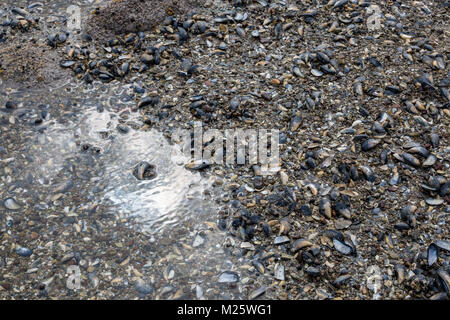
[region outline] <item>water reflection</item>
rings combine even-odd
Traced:
[[[145,230],[153,233],[160,231],[166,226],[175,224],[183,220],[193,212],[203,210],[204,204],[201,200],[203,191],[208,188],[209,182],[198,173],[192,172],[185,169],[183,164],[188,162],[179,149],[169,144],[166,138],[159,132],[153,129],[148,131],[136,130],[130,127],[128,133],[122,133],[117,130],[119,119],[115,113],[104,111],[99,113],[96,108],[91,108],[79,117],[79,122],[75,124],[56,124],[46,130],[44,134],[39,137],[39,147],[35,150],[36,162],[36,170],[48,178],[52,178],[62,167],[66,159],[74,154],[79,153],[82,145],[88,145],[100,149],[100,154],[98,158],[102,168],[102,176],[92,177],[93,186],[105,189],[96,196],[110,201],[121,214],[139,217],[143,224]],[[155,166],[157,175],[155,179],[140,181],[133,176],[132,172],[138,161],[146,161]],[[133,122],[132,116],[127,122]]]

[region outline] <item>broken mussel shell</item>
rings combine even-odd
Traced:
[[[447,251],[450,251],[450,241],[439,240],[434,243],[439,249]]]
[[[438,278],[442,284],[444,288],[448,295],[450,292],[450,275],[443,269],[441,269],[437,271]]]
[[[332,213],[331,204],[329,198],[325,197],[324,197],[320,199],[319,204],[319,211],[321,215],[329,219],[333,218],[332,217]]]
[[[219,283],[234,283],[239,281],[239,277],[236,273],[228,271],[224,271],[220,276],[218,280]]]
[[[207,160],[195,160],[197,161],[192,161],[189,163],[185,165],[185,168],[192,171],[200,171],[209,167],[210,166],[210,162]]]
[[[356,249],[354,246],[354,245],[347,241],[341,242],[341,241],[337,239],[333,239],[333,244],[336,250],[342,254],[345,255],[356,255]]]
[[[293,254],[294,253],[304,248],[313,246],[313,242],[312,244],[310,241],[303,239],[299,239],[295,241],[294,241],[291,246],[290,250]]]
[[[438,247],[433,243],[428,247],[427,254],[427,260],[428,266],[431,266],[435,264],[438,259]]]

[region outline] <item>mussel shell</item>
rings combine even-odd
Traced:
[[[431,146],[432,144],[433,148],[435,148],[439,147],[439,143],[440,139],[438,134],[434,133],[433,132],[430,136]]]
[[[314,244],[309,241],[304,239],[297,239],[297,240],[293,242],[290,249],[292,253],[294,253],[306,247],[309,247],[313,245]]]
[[[427,260],[428,266],[432,266],[437,261],[438,257],[438,247],[433,243],[428,247],[427,254]]]
[[[396,265],[395,266],[395,271],[397,278],[397,279],[400,285],[405,279],[405,269],[403,265],[398,264]]]
[[[310,207],[307,205],[301,205],[299,209],[299,212],[304,216],[311,216],[312,213]]]
[[[98,77],[100,79],[107,82],[113,80],[114,78],[114,77],[110,72],[104,71],[100,71]]]
[[[56,40],[58,35],[56,34],[49,34],[47,37],[48,43],[53,45]]]
[[[124,63],[123,63],[121,67],[121,71],[122,71],[124,75],[128,73],[130,69],[130,63],[126,62]]]
[[[138,103],[138,108],[142,108],[148,106],[148,105],[155,106],[159,101],[160,100],[156,97],[152,97],[149,96],[145,97]]]
[[[334,210],[340,215],[347,219],[351,219],[351,212],[348,206],[341,202],[336,202],[334,205]]]
[[[225,271],[227,272],[223,272],[219,277],[218,282],[221,283],[231,283],[238,282],[239,280],[239,276],[235,272]]]
[[[253,291],[252,292],[249,296],[249,300],[252,300],[257,298],[262,295],[266,292],[268,288],[264,286],[261,287]]]
[[[402,231],[409,230],[411,228],[410,225],[404,222],[400,222],[394,225],[395,230],[396,229]]]
[[[445,197],[450,194],[450,181],[445,183],[440,187],[440,189],[439,193],[441,197]]]
[[[59,34],[58,35],[58,41],[59,43],[63,43],[66,42],[67,38],[67,34],[65,33],[61,33]]]
[[[420,166],[420,162],[417,158],[412,155],[408,153],[403,153],[402,156],[403,160],[408,164],[415,167],[419,167]]]
[[[53,191],[55,194],[60,193],[65,193],[69,191],[74,185],[74,183],[72,180],[68,180],[58,185]]]
[[[184,41],[188,39],[188,34],[186,30],[182,27],[178,27],[178,34],[180,41]]]
[[[296,131],[299,127],[302,121],[302,118],[299,116],[295,116],[291,121],[290,127],[290,131]]]
[[[386,133],[386,129],[378,122],[374,122],[372,129],[376,134],[377,132],[377,136],[384,136]]]
[[[429,156],[430,154],[430,152],[425,148],[421,146],[415,146],[417,147],[413,147],[408,150],[409,153],[418,154],[425,158]]]
[[[311,69],[311,74],[314,76],[319,77],[323,76],[324,73],[321,71],[317,69]]]
[[[434,176],[431,176],[428,180],[429,185],[438,189],[444,184],[448,181],[447,180],[444,176],[438,175]]]
[[[185,20],[183,23],[183,27],[185,30],[189,30],[194,23],[194,21],[190,19],[189,20]]]
[[[377,139],[368,139],[362,143],[361,147],[363,151],[368,151],[374,148],[379,144],[381,140]]]
[[[3,203],[4,207],[9,210],[16,210],[20,209],[20,206],[14,198],[8,198],[3,201]]]
[[[285,267],[281,264],[277,264],[275,268],[274,274],[274,278],[280,281],[284,281],[285,279]]]
[[[124,134],[128,133],[130,129],[129,128],[129,127],[123,124],[119,124],[118,123],[117,128],[119,132]]]
[[[252,264],[255,268],[260,274],[264,274],[265,270],[265,268],[263,264],[263,263],[258,260],[254,260],[253,259]]]
[[[326,54],[322,52],[318,52],[317,55],[317,59],[321,62],[325,64],[331,63],[330,62],[330,58]]]
[[[324,65],[323,64],[320,68],[321,71],[328,74],[336,74],[336,71],[333,66],[332,66],[328,64]]]
[[[290,242],[290,239],[286,236],[279,236],[274,239],[274,243],[275,245],[279,245],[284,244]]]
[[[60,66],[64,68],[69,68],[73,66],[73,64],[74,66],[76,62],[71,60],[64,60],[60,62]]]
[[[430,297],[430,300],[446,300],[447,298],[447,293],[445,292],[441,292],[437,293]]]
[[[185,165],[185,168],[189,170],[195,171],[199,171],[208,168],[210,165],[209,161],[205,160],[201,160],[199,161],[193,161]]]
[[[437,161],[437,157],[435,155],[431,154],[430,154],[422,164],[423,167],[431,167],[435,165]]]
[[[436,91],[436,89],[430,80],[430,76],[427,74],[422,74],[418,79],[417,77],[416,82],[420,84],[423,90],[429,90]]]
[[[333,285],[337,287],[341,286],[348,282],[348,281],[352,279],[352,276],[350,275],[343,275],[341,276],[340,276],[332,282]]]
[[[21,256],[26,257],[28,257],[32,255],[33,251],[30,249],[22,247],[20,247],[16,249],[16,253]]]
[[[351,166],[349,172],[350,170],[350,176],[353,181],[358,181],[359,179],[359,175],[358,170],[355,166]]]
[[[140,59],[143,63],[148,64],[154,63],[154,56],[150,55],[151,54],[144,53],[141,57],[141,59]]]
[[[319,204],[319,210],[320,214],[329,219],[333,218],[332,217],[331,205],[330,200],[326,197],[324,197],[320,199]]]
[[[292,71],[295,76],[302,78],[304,77],[304,75],[301,71],[299,67],[295,66],[296,67],[293,67]]]
[[[435,241],[434,245],[435,244],[439,249],[447,251],[450,251],[450,241],[440,240],[436,241]]]
[[[375,176],[371,168],[367,166],[360,166],[361,171],[362,171],[364,176],[366,180],[370,182],[374,182],[375,180]]]
[[[336,250],[342,254],[345,255],[349,255],[353,254],[354,251],[352,247],[336,239],[333,239],[333,244]]]
[[[13,109],[17,109],[17,107],[18,107],[16,102],[14,101],[8,100],[5,104],[5,108],[8,109],[12,110]]]
[[[443,285],[447,294],[450,293],[450,277],[448,273],[445,270],[441,269],[437,271],[437,276],[438,274],[439,279]]]
[[[336,239],[342,242],[344,242],[344,236],[340,231],[334,230],[326,230],[324,233],[324,235],[333,240],[334,239]]]
[[[155,178],[156,177],[155,166],[148,163],[149,162],[142,161],[137,164],[133,170],[133,175],[139,180],[150,180]]]
[[[235,29],[237,34],[241,37],[245,37],[246,34],[244,29],[240,27],[236,27],[236,29]]]
[[[442,199],[436,199],[429,198],[425,199],[425,201],[428,205],[433,206],[438,206],[444,203],[444,200]]]
[[[353,86],[353,90],[356,95],[363,95],[363,87],[361,82],[356,82]]]
[[[11,9],[11,12],[18,15],[25,17],[29,15],[29,13],[25,10],[21,8],[17,7],[15,7]]]
[[[313,277],[320,276],[321,272],[320,274],[320,269],[319,269],[315,267],[310,267],[312,266],[308,267],[305,271],[308,275],[313,276]]]
[[[399,183],[400,179],[399,173],[395,172],[388,182],[391,185],[397,185]]]
[[[410,215],[414,213],[417,208],[418,207],[416,207],[412,205],[408,205],[403,208],[402,208],[400,212],[400,216],[403,221],[407,221]]]

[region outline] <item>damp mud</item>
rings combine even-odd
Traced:
[[[0,77],[4,84],[13,88],[21,90],[32,89],[43,89],[51,87],[55,88],[63,85],[69,81],[70,73],[66,70],[59,67],[59,63],[60,57],[57,52],[51,50],[46,44],[39,41],[20,40],[0,46]]]
[[[111,1],[91,11],[86,23],[86,27],[85,32],[93,38],[105,40],[115,35],[123,35],[129,33],[134,33],[152,30],[156,26],[162,23],[165,18],[169,15],[183,15],[197,8],[201,0],[121,0],[117,1]]]

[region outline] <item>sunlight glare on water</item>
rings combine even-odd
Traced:
[[[143,230],[153,233],[161,230],[166,226],[174,224],[204,209],[203,192],[210,184],[209,180],[202,177],[199,173],[186,170],[184,166],[188,161],[176,146],[170,145],[162,133],[152,129],[148,131],[136,130],[129,127],[129,133],[120,133],[116,128],[119,122],[116,114],[108,112],[99,112],[94,108],[90,108],[81,116],[78,125],[57,124],[49,129],[39,138],[40,146],[38,151],[39,157],[37,163],[39,170],[49,175],[55,175],[57,170],[63,165],[65,158],[80,151],[80,145],[87,144],[100,148],[101,152],[99,158],[103,167],[102,176],[91,179],[99,185],[105,186],[98,196],[110,202],[121,215],[137,217],[142,221]],[[131,172],[139,161],[145,161],[155,166],[157,175],[154,179],[138,181]],[[48,161],[52,161],[52,166],[47,166]]]

